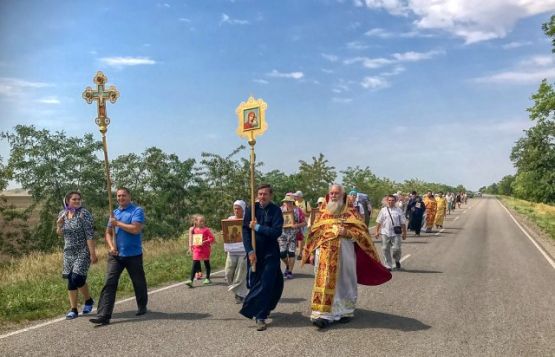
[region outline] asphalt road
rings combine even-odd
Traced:
[[[149,314],[139,318],[135,317],[135,301],[117,304],[111,325],[95,327],[82,317],[72,321],[62,321],[0,339],[0,355],[182,355],[215,356],[484,356],[555,356],[555,270],[518,228],[498,202],[494,198],[471,199],[468,205],[448,216],[443,230],[417,238],[410,234],[403,246],[403,270],[394,272],[392,281],[378,287],[360,286],[356,315],[351,323],[334,326],[324,331],[317,330],[309,321],[309,300],[313,274],[308,266],[298,271],[293,280],[286,281],[282,300],[272,315],[267,331],[257,332],[253,323],[238,314],[239,307],[227,291],[221,274],[215,278],[212,286],[190,289],[182,285],[150,295]]]

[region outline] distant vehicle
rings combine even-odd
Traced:
[[[482,197],[482,193],[480,192],[476,192],[475,196],[478,197]]]
[[[466,193],[468,198],[473,198],[475,195],[475,193],[471,191],[467,191]]]

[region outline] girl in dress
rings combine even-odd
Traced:
[[[192,288],[195,275],[201,268],[201,261],[204,261],[204,264],[206,272],[206,278],[201,282],[205,285],[211,284],[210,277],[211,269],[210,265],[211,245],[214,244],[215,240],[214,236],[208,227],[205,226],[205,217],[202,215],[196,215],[194,219],[194,226],[191,232],[189,243],[189,254],[192,254],[193,260],[190,279],[185,282],[185,284]]]

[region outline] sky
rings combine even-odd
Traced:
[[[529,98],[537,90],[542,79],[555,80],[555,61],[549,40],[540,28],[555,12],[555,0],[296,0],[262,1],[247,0],[115,1],[42,0],[0,1],[0,131],[11,131],[18,123],[77,136],[93,132],[99,139],[95,105],[88,105],[80,96],[98,70],[103,71],[122,96],[106,108],[111,121],[107,134],[110,158],[155,146],[182,159],[199,158],[202,151],[226,155],[245,142],[234,133],[239,123],[234,109],[251,95],[267,102],[268,131],[256,141],[257,159],[264,162],[263,172],[277,169],[291,174],[299,168],[299,160],[309,161],[321,152],[338,171],[357,166],[370,168],[376,175],[400,182],[413,178],[476,189],[516,172],[508,157],[515,142],[531,124],[526,109],[534,104]],[[6,163],[9,153],[9,143],[0,140],[0,155]],[[248,149],[239,154],[248,159]]]

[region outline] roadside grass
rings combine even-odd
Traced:
[[[525,216],[533,222],[545,232],[551,239],[555,240],[555,206],[547,205],[547,204],[531,202],[507,196],[498,196],[506,205],[521,214]]]
[[[69,305],[67,293],[67,280],[61,278],[62,260],[62,251],[51,253],[33,253],[21,258],[13,259],[4,264],[0,265],[0,331],[15,328],[29,321],[54,317],[64,315],[69,309]],[[182,238],[173,240],[152,240],[143,242],[144,268],[149,289],[188,279],[192,264],[191,257],[186,254],[186,243]],[[87,280],[91,294],[96,303],[103,285],[106,268],[106,259],[107,251],[101,242],[97,242],[97,254],[100,262],[91,266]],[[220,232],[214,232],[217,241],[212,248],[211,263],[213,272],[224,266],[226,257],[223,247],[223,240]],[[118,288],[117,299],[134,296],[132,284],[127,274],[123,273]],[[80,308],[83,301],[80,295]]]

